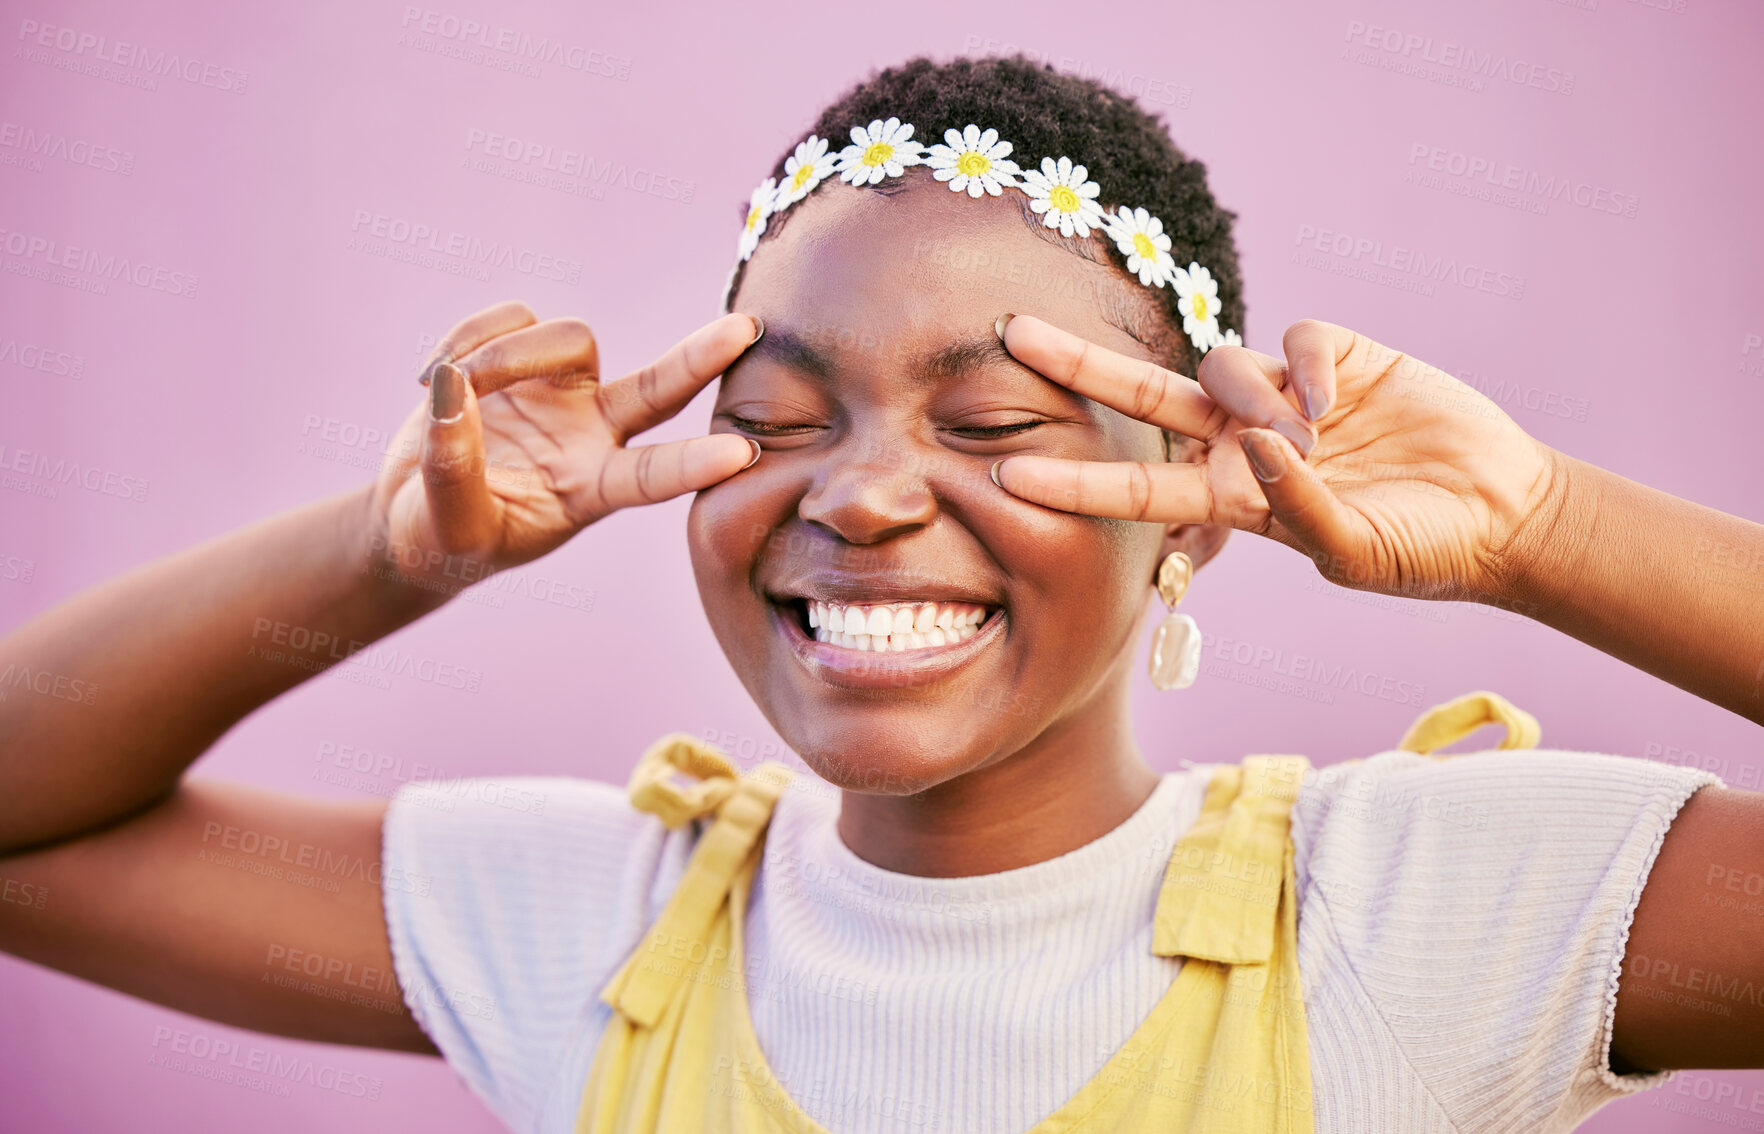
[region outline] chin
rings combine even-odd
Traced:
[[[949,727],[950,713],[919,706],[888,705],[879,699],[868,707],[822,717],[814,726],[803,727],[800,721],[774,722],[785,742],[816,775],[842,791],[873,795],[906,796],[922,793],[987,763],[998,740],[979,735],[965,735]]]

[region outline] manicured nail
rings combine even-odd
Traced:
[[[1286,472],[1286,460],[1278,445],[1258,430],[1246,430],[1241,435],[1241,443],[1252,470],[1259,480],[1266,483],[1277,481]]]
[[[453,356],[450,349],[446,347],[441,347],[431,356],[429,360],[421,370],[418,378],[419,384],[426,386],[430,384],[435,368],[444,363],[452,361]]]
[[[1003,463],[1003,459],[993,463],[990,469],[990,475],[993,483],[1002,489],[1003,487],[998,475],[998,466]]]
[[[1314,447],[1315,440],[1309,431],[1295,421],[1285,419],[1272,423],[1272,428],[1292,443],[1302,456],[1308,456]]]
[[[748,437],[749,444],[752,446],[753,453],[748,462],[738,471],[742,471],[753,466],[760,458],[762,450],[758,442]]]
[[[1328,410],[1328,400],[1323,390],[1312,386],[1304,392],[1302,400],[1307,418],[1313,422],[1320,420]]]
[[[450,424],[459,420],[463,414],[465,398],[465,379],[462,371],[454,363],[446,362],[435,366],[430,387],[429,416],[436,424]]]
[[[752,339],[748,345],[750,346],[758,342],[764,333],[765,326],[762,318],[756,315],[748,315],[756,327],[756,331]]]
[[[1004,339],[1005,329],[1008,324],[1014,317],[1014,313],[1004,313],[995,320],[995,331],[1001,341]]]

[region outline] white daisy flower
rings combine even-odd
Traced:
[[[844,148],[838,156],[836,168],[842,179],[856,186],[877,184],[884,176],[899,177],[903,175],[905,167],[923,163],[922,146],[910,140],[915,129],[912,124],[902,124],[896,116],[885,120],[874,120],[865,128],[853,127],[851,131],[852,144]]]
[[[1202,353],[1224,341],[1218,323],[1218,285],[1207,269],[1192,261],[1186,273],[1178,268],[1173,281],[1179,296],[1178,307],[1184,318],[1184,330]]]
[[[1007,157],[1013,150],[1012,143],[1000,140],[996,130],[989,128],[983,132],[974,124],[968,124],[963,131],[945,130],[945,143],[929,147],[924,158],[925,164],[932,169],[937,180],[947,182],[952,191],[966,191],[973,199],[985,194],[996,197],[1007,187],[1021,187],[1018,181],[1019,166]]]
[[[1034,199],[1031,204],[1032,210],[1043,215],[1046,227],[1059,229],[1062,235],[1088,237],[1092,228],[1102,229],[1105,223],[1103,211],[1095,199],[1101,192],[1096,182],[1088,180],[1086,166],[1073,164],[1067,156],[1057,160],[1043,157],[1040,170],[1023,170],[1023,191]]]
[[[812,134],[803,142],[798,144],[785,166],[785,177],[778,187],[772,212],[779,212],[801,199],[833,171],[835,158],[827,153],[828,141]]]
[[[1243,346],[1243,341],[1238,332],[1232,329],[1227,329],[1223,332],[1221,345]]]
[[[1130,210],[1123,206],[1118,208],[1117,213],[1106,217],[1108,233],[1127,260],[1128,270],[1137,274],[1141,284],[1162,288],[1175,272],[1176,266],[1170,253],[1171,237],[1163,231],[1161,220],[1151,215],[1143,207]]]
[[[756,248],[759,239],[767,227],[768,217],[772,215],[777,186],[776,179],[768,177],[750,196],[750,205],[739,240],[739,256],[742,261],[747,260]]]

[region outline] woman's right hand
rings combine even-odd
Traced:
[[[582,320],[563,318],[540,322],[525,304],[508,301],[459,322],[444,338],[423,374],[430,391],[401,427],[372,491],[370,553],[399,577],[447,593],[550,552],[587,525],[622,507],[657,502],[720,482],[753,463],[759,446],[726,433],[627,449],[626,441],[671,418],[757,339],[761,328],[750,316],[729,314],[702,326],[653,363],[615,382],[601,384],[595,336]]]

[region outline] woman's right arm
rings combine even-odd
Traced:
[[[0,902],[0,949],[195,1014],[283,1035],[415,1050],[432,1050],[405,1010],[391,973],[378,870],[384,801],[313,800],[184,779],[185,768],[239,720],[279,694],[444,603],[461,585],[541,556],[610,511],[707,487],[746,467],[750,443],[724,434],[632,450],[623,442],[672,416],[743,351],[755,334],[746,316],[724,316],[695,332],[649,368],[602,387],[592,332],[576,319],[539,322],[523,304],[503,304],[465,320],[444,339],[428,395],[406,421],[375,484],[261,522],[77,595],[0,641],[0,846],[0,887],[33,900]],[[360,863],[320,887],[289,880],[321,863]],[[278,868],[280,875],[252,870],[254,857]]]

